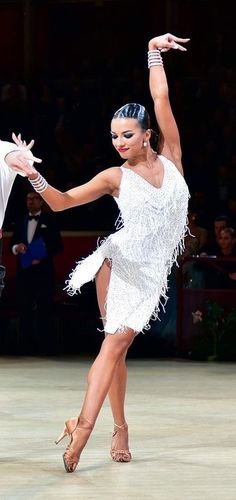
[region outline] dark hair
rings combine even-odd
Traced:
[[[149,114],[144,106],[137,103],[129,103],[124,105],[115,112],[112,119],[121,118],[132,118],[137,120],[142,130],[150,129],[151,120]],[[157,132],[151,129],[151,133],[150,142],[152,149],[156,150],[158,146],[158,136]]]
[[[120,118],[132,118],[137,120],[143,130],[146,130],[150,128],[150,117],[147,111],[144,106],[141,105],[136,103],[128,103],[123,106],[114,113],[113,118],[113,119]]]
[[[226,215],[219,215],[214,218],[214,222],[219,222],[224,221],[228,227],[230,223],[230,220],[228,216]]]

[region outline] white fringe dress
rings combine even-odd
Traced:
[[[164,167],[164,174],[162,186],[158,189],[134,171],[125,167],[121,167],[122,173],[119,198],[114,198],[120,210],[120,214],[116,222],[116,232],[105,238],[95,251],[91,255],[80,261],[70,275],[65,288],[71,296],[79,291],[83,284],[94,279],[105,259],[109,259],[111,263],[111,275],[106,300],[106,316],[103,320],[105,332],[112,334],[116,332],[125,332],[126,328],[130,328],[138,333],[150,328],[150,320],[159,318],[160,305],[164,308],[167,299],[168,279],[172,266],[184,249],[184,240],[187,230],[187,219],[189,192],[186,182],[174,164],[162,155],[158,156]]]

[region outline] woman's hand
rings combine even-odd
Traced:
[[[29,144],[22,140],[20,133],[17,137],[13,132],[12,137],[13,141],[15,142],[19,149],[11,152],[6,155],[5,160],[8,166],[13,170],[22,175],[27,176],[37,174],[37,170],[33,166],[34,161],[35,162],[40,164],[42,160],[36,157],[32,154],[31,149],[34,145],[34,141],[32,139]]]
[[[191,39],[189,38],[180,38],[176,36],[169,33],[160,36],[158,36],[150,40],[148,46],[149,50],[160,49],[161,49],[163,53],[171,49],[177,49],[182,51],[186,51],[187,49],[180,44],[185,43],[186,43]]]

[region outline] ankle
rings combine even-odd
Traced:
[[[94,427],[94,423],[93,423],[88,419],[85,416],[81,415],[78,418],[78,427],[85,429],[90,430],[92,431]]]
[[[116,430],[117,429],[126,430],[128,428],[128,424],[125,422],[124,421],[122,425],[121,423],[121,425],[114,422],[114,426]]]

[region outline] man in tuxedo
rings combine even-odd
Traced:
[[[26,202],[28,211],[27,215],[17,222],[14,229],[10,244],[10,249],[17,259],[17,270],[16,281],[17,301],[19,309],[20,327],[20,337],[22,352],[24,354],[49,354],[54,352],[53,331],[53,305],[55,280],[54,279],[54,266],[53,259],[54,255],[61,253],[63,249],[62,238],[56,222],[56,217],[54,213],[43,210],[44,202],[40,195],[34,191],[27,193]]]

